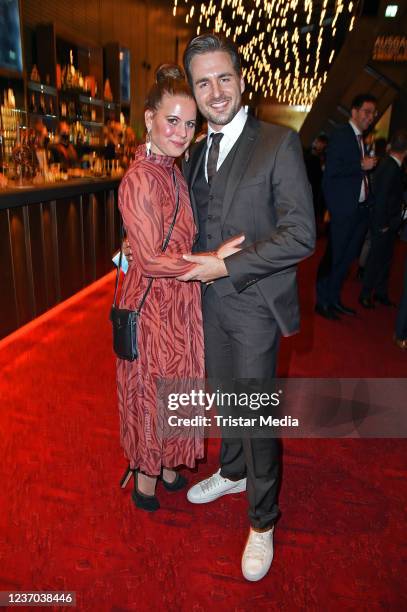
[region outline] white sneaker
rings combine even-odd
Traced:
[[[238,493],[246,490],[246,478],[237,481],[233,481],[223,477],[220,474],[220,469],[210,477],[191,487],[187,493],[187,498],[191,503],[200,504],[213,501],[224,495]]]
[[[244,577],[250,581],[256,581],[260,580],[266,575],[270,568],[273,558],[273,538],[274,526],[270,530],[263,532],[257,532],[251,529],[249,535],[242,558],[242,572]]]

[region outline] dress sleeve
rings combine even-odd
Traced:
[[[168,228],[164,229],[161,200],[164,195],[162,189],[155,178],[147,173],[141,168],[136,168],[123,179],[119,189],[119,205],[127,235],[133,254],[134,260],[142,275],[155,278],[174,277],[180,276],[192,269],[195,265],[183,260],[182,254],[173,254],[161,253],[162,244]]]

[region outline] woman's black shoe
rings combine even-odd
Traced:
[[[168,491],[172,491],[172,492],[180,490],[184,488],[188,483],[187,479],[179,473],[177,472],[176,478],[175,478],[173,482],[170,483],[164,480],[163,476],[161,474],[161,478],[164,486]]]
[[[139,491],[137,485],[137,478],[138,470],[134,470],[134,489],[132,493],[132,498],[134,502],[137,507],[146,511],[153,512],[159,509],[160,505],[158,499],[155,495],[147,495]]]

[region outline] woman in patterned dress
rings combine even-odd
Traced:
[[[155,83],[149,93],[145,107],[145,120],[147,131],[147,144],[138,147],[134,160],[123,179],[119,189],[119,205],[134,261],[127,273],[123,284],[120,307],[134,310],[138,307],[150,277],[155,278],[140,315],[138,332],[139,358],[133,362],[117,359],[117,374],[121,443],[134,475],[134,490],[132,496],[136,506],[150,511],[160,508],[155,492],[156,482],[159,477],[168,490],[178,490],[186,485],[186,479],[173,469],[181,464],[193,468],[196,460],[203,457],[203,439],[197,428],[191,428],[187,435],[164,434],[162,420],[163,411],[158,408],[157,380],[203,379],[204,375],[204,357],[200,284],[195,282],[181,282],[176,279],[191,269],[194,265],[185,261],[181,255],[190,253],[196,231],[186,183],[174,160],[186,151],[194,135],[196,116],[196,104],[180,69],[174,66],[164,65],[157,73]],[[174,215],[176,200],[176,182],[179,190],[179,208],[174,228],[165,253],[160,252]]]

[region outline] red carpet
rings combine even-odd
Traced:
[[[118,441],[118,417],[116,405],[114,361],[110,346],[110,329],[107,317],[112,295],[112,276],[0,343],[1,393],[1,432],[0,471],[2,498],[0,533],[0,590],[74,590],[77,594],[77,609],[93,611],[156,611],[335,610],[407,610],[402,562],[406,525],[406,446],[404,440],[285,440],[284,478],[280,501],[282,516],[275,533],[275,559],[270,574],[260,583],[246,583],[240,573],[240,557],[247,533],[245,496],[230,496],[205,506],[191,506],[182,493],[173,495],[159,487],[162,509],[152,516],[137,510],[130,500],[130,486],[123,492],[117,485],[125,464]],[[293,376],[406,377],[407,356],[391,344],[396,311],[380,308],[333,324],[312,315],[315,271],[319,258],[315,256],[301,268],[301,289],[303,305],[303,334],[283,341],[279,373]],[[199,477],[211,473],[217,465],[217,441],[209,441],[208,461],[200,466]],[[402,252],[400,247],[394,276],[392,298],[400,298]],[[356,306],[358,283],[348,280],[345,302]],[[198,473],[188,475],[191,481],[198,480]]]

